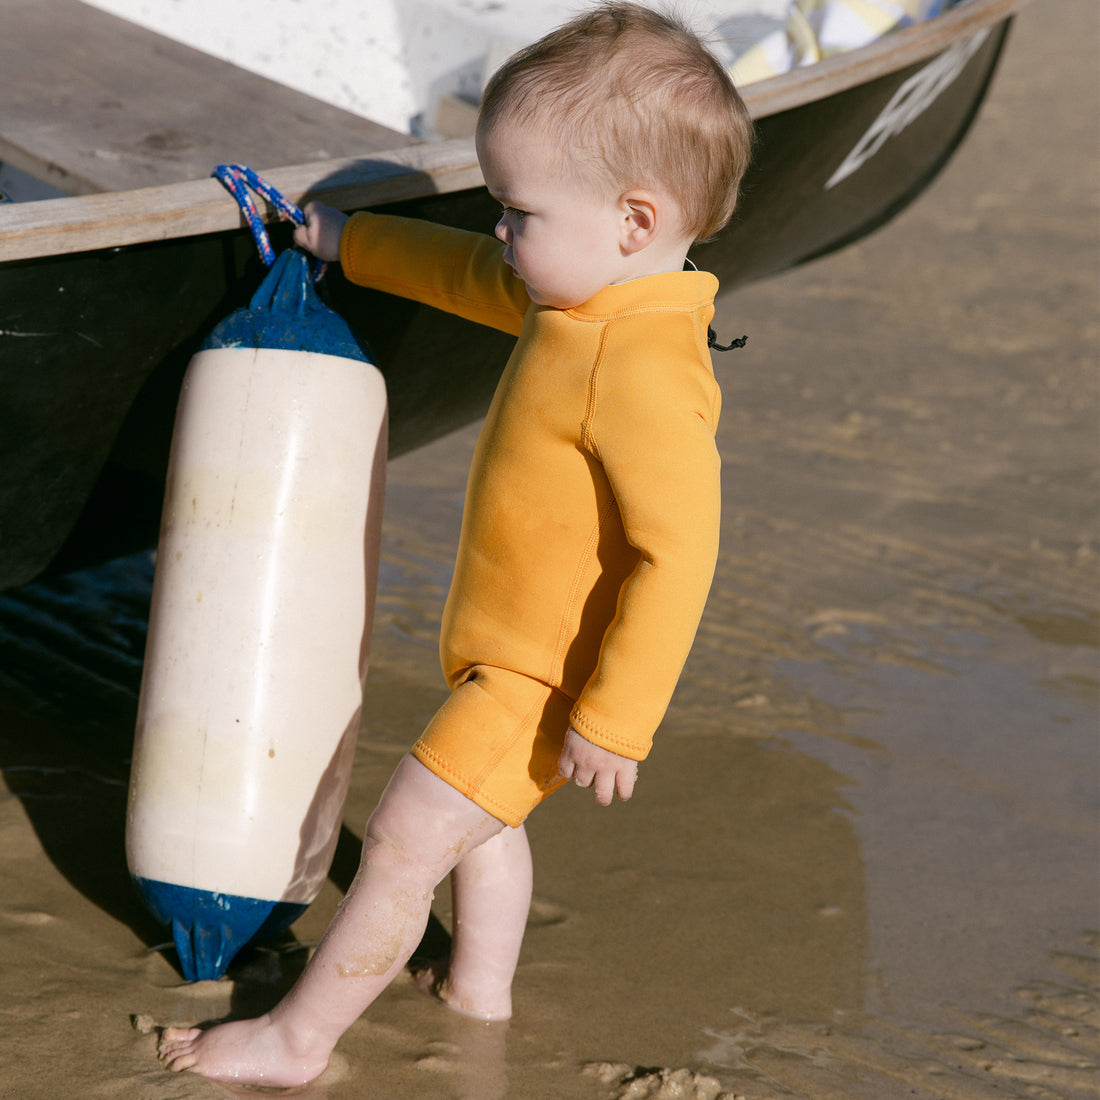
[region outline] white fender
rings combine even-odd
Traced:
[[[218,977],[244,943],[284,929],[315,897],[329,868],[337,840],[361,712],[378,565],[387,433],[386,391],[381,374],[372,364],[311,352],[246,348],[199,351],[188,368],[177,414],[159,544],[131,774],[126,839],[128,865],[148,905],[171,928],[187,979]]]

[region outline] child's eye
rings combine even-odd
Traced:
[[[526,211],[506,206],[502,207],[502,214],[506,216],[510,215],[511,216],[518,220],[523,220],[528,216]]]

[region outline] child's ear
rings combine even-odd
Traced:
[[[656,196],[650,192],[642,190],[633,190],[623,194],[621,201],[623,212],[622,235],[622,249],[627,253],[639,252],[650,244],[657,235],[661,218],[660,204]]]

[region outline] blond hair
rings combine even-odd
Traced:
[[[632,3],[611,0],[580,16],[512,56],[489,80],[482,101],[477,128],[483,133],[502,120],[525,126],[536,125],[561,148],[562,167],[582,177],[594,170],[623,191],[636,187],[657,187],[667,192],[679,209],[685,234],[698,241],[714,235],[728,220],[736,206],[738,188],[749,161],[753,135],[752,121],[728,74],[693,31],[672,16]]]

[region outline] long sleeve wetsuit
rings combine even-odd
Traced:
[[[443,617],[440,659],[453,694],[413,748],[419,759],[494,815],[514,826],[558,783],[557,759],[568,724],[594,744],[635,760],[646,757],[691,645],[707,598],[717,555],[720,504],[719,461],[714,439],[721,403],[706,341],[718,281],[708,273],[693,271],[653,275],[603,289],[585,304],[564,311],[535,305],[502,258],[503,246],[491,237],[414,220],[359,214],[350,219],[342,237],[341,262],[351,281],[419,301],[519,336],[481,430],[470,472],[455,572]]]

